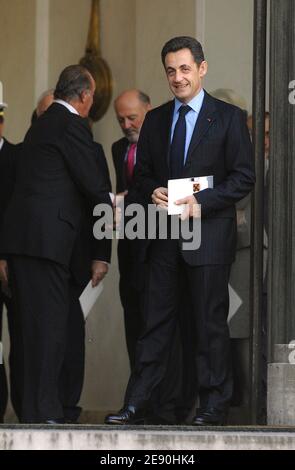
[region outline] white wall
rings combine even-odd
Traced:
[[[253,43],[253,0],[205,0],[204,43],[204,52],[209,65],[205,85],[208,92],[220,88],[230,88],[240,95],[244,97],[248,105],[248,110],[252,109],[252,65]]]
[[[5,134],[10,141],[15,142],[22,140],[30,121],[32,105],[34,98],[35,79],[34,72],[35,46],[35,0],[0,0],[0,80],[2,81],[4,90],[4,100],[9,106],[5,114],[6,115]]]

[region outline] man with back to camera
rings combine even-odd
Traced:
[[[30,423],[61,423],[65,421],[64,411],[60,395],[60,374],[66,352],[66,344],[68,325],[71,321],[70,298],[70,277],[80,273],[72,273],[71,266],[77,240],[81,233],[85,198],[93,207],[100,203],[112,206],[107,185],[97,166],[92,136],[86,117],[93,102],[95,83],[90,73],[83,66],[73,65],[65,68],[60,76],[54,92],[55,102],[32,126],[25,137],[13,196],[6,212],[1,234],[0,251],[5,257],[0,263],[0,276],[2,281],[10,282],[13,294],[18,301],[22,325],[24,380],[22,411],[22,421]],[[99,259],[92,264],[92,285],[97,285],[109,270],[107,263]]]
[[[20,371],[18,367],[19,337],[18,339],[17,317],[15,313],[15,307],[12,301],[10,291],[5,285],[0,283],[0,342],[2,338],[2,322],[3,306],[5,305],[7,311],[7,315],[10,344],[9,360],[10,372],[10,395],[12,404],[17,417],[20,418],[21,408]],[[0,93],[0,229],[2,224],[4,213],[13,191],[17,158],[20,149],[20,145],[15,145],[6,140],[3,136],[4,128],[4,111],[7,106],[2,100],[2,93]],[[8,400],[8,386],[4,363],[0,362],[0,424],[3,420]]]
[[[72,275],[70,281],[70,302],[71,320],[68,324],[67,335],[67,345],[61,374],[60,385],[60,396],[63,408],[66,423],[75,423],[77,422],[82,410],[78,405],[83,388],[85,359],[85,323],[83,314],[79,300],[81,294],[88,283],[91,276],[91,265],[97,260],[109,263],[111,259],[111,243],[109,239],[95,240],[92,235],[94,222],[92,205],[88,203],[85,197],[85,207],[83,210],[83,218],[79,235],[76,240],[71,260],[70,269]],[[93,142],[97,164],[101,176],[109,192],[111,193],[111,182],[107,163],[103,148],[99,143]],[[39,98],[36,109],[36,118],[38,118],[47,110],[54,100],[54,90],[46,90]],[[93,123],[89,117],[88,119],[91,130]]]
[[[196,39],[189,37],[176,37],[167,42],[162,49],[162,59],[169,85],[175,99],[149,112],[143,124],[138,144],[136,174],[136,183],[143,196],[158,206],[167,207],[168,203],[167,179],[213,175],[214,186],[180,200],[177,204],[187,204],[181,218],[201,217],[201,246],[194,250],[185,250],[181,239],[166,238],[147,241],[145,250],[148,272],[147,302],[145,308],[146,321],[144,330],[138,343],[135,368],[129,380],[123,408],[116,414],[108,415],[104,421],[108,424],[118,424],[135,423],[141,421],[153,390],[162,379],[167,362],[172,335],[175,328],[179,297],[180,274],[185,275],[187,292],[192,302],[192,312],[195,323],[196,361],[200,406],[193,420],[193,425],[221,425],[225,422],[232,393],[232,380],[229,335],[227,321],[229,301],[228,296],[228,282],[231,264],[235,258],[236,235],[236,218],[235,203],[251,191],[255,181],[255,177],[251,143],[243,114],[240,109],[215,99],[203,90],[202,81],[208,70],[201,45]],[[190,344],[193,355],[194,344]]]

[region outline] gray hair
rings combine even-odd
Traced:
[[[150,97],[145,93],[139,90],[138,91],[138,97],[141,102],[146,105],[149,105],[151,102]]]
[[[212,96],[229,104],[235,105],[244,111],[248,110],[247,109],[247,105],[246,101],[243,96],[240,95],[233,90],[224,88],[220,88],[215,90],[210,93]]]
[[[61,99],[65,101],[69,101],[79,97],[83,91],[87,90],[91,90],[91,75],[89,71],[84,67],[80,65],[70,65],[63,70],[60,75],[54,92],[54,99]]]

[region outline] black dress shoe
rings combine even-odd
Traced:
[[[200,409],[196,416],[194,418],[192,424],[198,426],[221,426],[226,424],[226,413],[215,408],[207,408],[203,409]]]
[[[45,420],[44,424],[52,425],[61,424],[65,424],[65,422],[64,418],[54,419],[50,419],[50,418],[46,420]]]
[[[110,414],[105,417],[104,423],[110,425],[115,425],[136,424],[144,424],[144,416],[143,412],[139,412],[135,407],[130,405],[126,405],[116,414]]]

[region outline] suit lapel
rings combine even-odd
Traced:
[[[9,148],[11,144],[4,138],[3,139],[3,144],[1,149],[0,151],[0,155],[2,152],[3,157],[7,158],[6,157],[6,154],[9,154]]]
[[[125,188],[127,187],[125,161],[126,152],[129,144],[128,140],[124,138],[122,141],[120,150],[118,156],[120,160],[120,173],[122,176],[123,184]]]
[[[193,152],[199,144],[201,140],[215,120],[216,118],[216,111],[214,102],[212,98],[205,92],[204,100],[196,123],[191,140],[188,151],[186,162],[189,161]]]
[[[174,100],[173,100],[166,104],[167,105],[164,116],[162,121],[163,125],[162,135],[165,136],[165,145],[164,150],[165,162],[165,166],[169,171],[170,162],[169,164],[170,158],[169,159],[170,150],[171,130],[173,118],[174,108]]]

